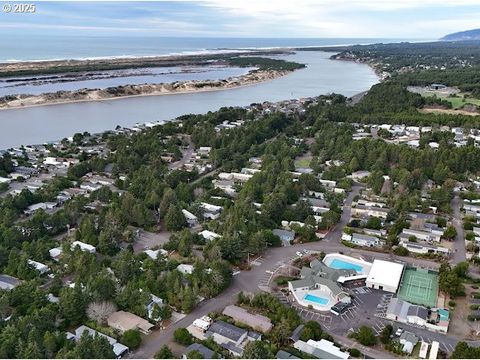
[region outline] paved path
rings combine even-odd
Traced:
[[[180,169],[190,160],[195,149],[194,150],[194,145],[191,140],[191,136],[187,135],[185,137],[188,143],[187,149],[186,150],[182,152],[182,158],[179,160],[168,165],[169,170],[175,170]]]
[[[221,311],[226,306],[236,301],[236,296],[240,291],[249,292],[260,292],[259,286],[267,284],[273,269],[279,268],[290,260],[296,257],[296,252],[303,249],[311,251],[323,251],[327,253],[340,251],[345,254],[371,256],[376,258],[401,261],[424,267],[438,268],[439,264],[433,261],[423,259],[403,258],[390,254],[372,252],[365,250],[347,248],[340,243],[341,234],[345,225],[349,222],[352,202],[354,197],[361,191],[361,186],[355,185],[346,198],[340,222],[323,240],[316,242],[296,245],[288,247],[270,248],[256,260],[250,271],[243,271],[234,277],[231,286],[224,292],[215,298],[207,300],[202,303],[184,318],[165,330],[152,332],[149,336],[145,337],[142,346],[136,351],[129,354],[128,358],[151,358],[164,345],[168,345],[172,340],[175,329],[188,326],[196,319],[210,312]],[[386,358],[392,356],[388,353],[372,349],[372,357],[379,358]],[[335,335],[337,337],[341,340],[343,336]],[[362,349],[358,346],[360,351],[366,351]]]

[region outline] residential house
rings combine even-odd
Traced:
[[[181,273],[185,275],[186,274],[192,274],[194,270],[194,266],[189,264],[181,264],[177,266],[177,270],[181,272]]]
[[[223,314],[232,318],[236,321],[244,324],[258,331],[265,333],[271,330],[273,326],[270,319],[262,315],[257,314],[253,314],[242,308],[235,305],[229,305],[224,309]]]
[[[426,231],[421,230],[417,230],[408,228],[404,228],[401,234],[399,235],[400,239],[408,239],[413,236],[417,239],[429,242],[440,242],[441,240],[441,235],[435,232],[432,232],[431,229],[426,228],[425,227]]]
[[[39,210],[49,210],[54,208],[58,205],[56,203],[50,202],[41,202],[43,203],[39,203],[28,206],[26,210],[24,210],[24,212],[27,216],[32,214]]]
[[[71,248],[74,249],[78,247],[79,248],[83,251],[91,253],[96,253],[96,247],[92,245],[79,241],[74,241],[72,244]]]
[[[231,180],[213,180],[213,184],[215,189],[219,189],[226,193],[227,195],[231,196],[235,196],[236,194],[235,183]]]
[[[336,181],[329,180],[319,179],[320,182],[325,188],[330,189],[330,190],[335,188],[336,186]]]
[[[437,218],[435,215],[431,214],[420,213],[414,212],[412,212],[408,214],[408,217],[413,220],[416,219],[421,219],[425,221],[426,222],[435,223]]]
[[[168,256],[168,251],[167,251],[163,249],[153,250],[148,249],[144,251],[151,259],[156,260],[157,260],[158,256],[160,255],[164,256]]]
[[[13,172],[9,174],[10,177],[14,179],[20,178],[27,179],[38,174],[38,169],[29,167],[21,166],[16,166]]]
[[[205,334],[205,338],[211,338],[218,344],[229,351],[233,356],[242,356],[245,345],[251,341],[261,340],[261,335],[255,332],[251,332],[220,320],[218,320],[211,324]]]
[[[408,250],[413,253],[423,254],[432,253],[444,255],[449,255],[451,251],[448,248],[429,244],[425,243],[413,242],[407,240],[409,239],[400,238],[399,246],[400,245]]]
[[[154,325],[150,323],[146,320],[134,314],[128,312],[122,311],[118,311],[111,314],[107,319],[108,326],[112,327],[113,329],[117,330],[122,333],[128,330],[138,330],[144,334],[149,334]]]
[[[287,230],[279,229],[275,229],[271,232],[275,235],[279,237],[282,242],[283,246],[287,246],[291,245],[291,240],[292,242],[295,238],[295,233],[296,232]]]
[[[205,239],[205,240],[210,241],[214,240],[218,238],[222,238],[220,237],[222,236],[214,232],[208,230],[204,230],[199,233],[197,233]]]
[[[189,227],[193,227],[197,225],[198,225],[198,217],[193,214],[185,209],[182,209],[182,212],[186,220]]]
[[[357,204],[356,206],[352,207],[351,211],[351,215],[355,217],[377,217],[381,218],[386,219],[389,211],[390,209],[383,207],[378,207],[361,205]]]
[[[156,322],[160,321],[162,319],[159,317],[154,316],[154,310],[157,305],[160,309],[164,306],[169,306],[165,304],[164,304],[162,299],[152,294],[151,295],[151,299],[149,303],[147,305],[147,314],[148,318]]]
[[[11,290],[13,289],[22,283],[22,281],[12,276],[4,274],[0,274],[0,289],[3,290]]]
[[[210,150],[211,152],[211,147],[200,147],[197,152],[200,156],[209,156]]]
[[[348,359],[351,355],[347,352],[343,351],[332,342],[325,339],[321,339],[320,341],[315,341],[310,339],[306,342],[299,340],[294,343],[294,348],[320,359]]]
[[[118,359],[124,354],[128,352],[129,348],[126,346],[120,343],[115,339],[102,333],[83,325],[75,329],[75,334],[67,333],[67,338],[78,342],[81,338],[84,332],[87,332],[91,336],[101,336],[107,339],[111,346],[113,351]]]
[[[346,240],[356,245],[366,247],[379,247],[383,246],[385,242],[374,236],[367,235],[363,234],[353,233],[350,240]],[[342,238],[343,240],[343,235]]]
[[[30,260],[26,261],[28,262],[28,266],[29,265],[39,272],[40,274],[44,274],[50,271],[49,267],[46,265],[36,261],[28,259]]]
[[[349,177],[353,180],[356,181],[360,181],[369,176],[370,176],[370,172],[368,171],[355,171],[357,172],[353,172]]]
[[[403,345],[402,351],[407,354],[410,355],[412,354],[413,350],[417,343],[418,343],[419,339],[414,333],[408,331],[404,331],[400,336],[400,337],[399,341],[401,345]]]
[[[91,192],[96,191],[102,188],[103,186],[102,184],[90,182],[88,180],[87,182],[83,182],[80,186],[80,188],[86,190],[87,192]]]
[[[223,207],[210,204],[203,202],[200,205],[203,211],[203,217],[206,219],[211,219],[213,220],[218,218],[223,208]]]
[[[188,354],[193,351],[196,351],[202,355],[203,359],[213,359],[214,357],[215,352],[211,350],[202,344],[197,343],[193,343],[187,347],[185,352],[182,356],[182,359],[188,359]]]
[[[63,249],[60,247],[56,247],[49,250],[49,254],[52,259],[56,261],[59,261],[60,258],[63,253]]]

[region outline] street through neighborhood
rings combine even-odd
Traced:
[[[179,321],[170,325],[166,330],[157,330],[148,335],[139,349],[129,354],[129,358],[152,358],[161,347],[173,341],[173,334],[176,329],[190,325],[196,319],[211,312],[222,311],[224,307],[235,302],[237,295],[240,291],[254,293],[264,289],[276,271],[283,267],[296,257],[297,251],[322,252],[329,253],[340,252],[346,255],[359,256],[366,260],[377,259],[406,262],[412,265],[433,269],[438,269],[439,263],[431,260],[399,257],[389,253],[373,252],[368,250],[347,248],[340,243],[343,228],[349,223],[352,201],[363,187],[355,184],[347,197],[344,204],[341,219],[335,228],[327,234],[325,238],[317,242],[293,245],[288,247],[270,248],[252,262],[251,270],[241,272],[233,277],[231,286],[224,292],[215,298],[203,301],[194,310]],[[330,331],[336,340],[346,346],[354,346],[360,349],[365,354],[373,358],[387,358],[394,357],[389,353],[365,347],[358,344],[354,345],[352,340],[345,337],[345,332],[351,328],[357,328],[364,323],[371,325],[380,332],[387,322],[383,319],[374,317],[375,310],[370,318],[364,313],[357,311],[355,316],[337,324],[328,323],[319,317],[320,324]],[[444,350],[451,352],[458,340],[442,335],[433,333],[423,329],[413,328],[423,339],[440,339]],[[363,294],[357,294],[355,308],[360,309],[365,312],[365,306],[375,309],[381,296],[373,296],[375,300],[364,298]],[[308,318],[308,313],[300,314],[308,320],[315,317],[311,314]],[[364,306],[358,306],[362,300]],[[371,294],[369,288],[366,293]]]

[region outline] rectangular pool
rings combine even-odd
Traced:
[[[330,302],[328,301],[330,300],[316,296],[315,295],[307,294],[306,296],[305,294],[304,300],[311,301],[309,302],[314,302],[322,305],[326,305]]]
[[[440,316],[440,320],[445,321],[447,321],[449,318],[449,311],[445,309],[439,309],[438,312]]]
[[[354,270],[358,273],[362,273],[363,267],[359,265],[353,264],[339,259],[335,259],[330,263],[329,267],[335,269]]]

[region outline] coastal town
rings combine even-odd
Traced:
[[[200,0],[196,1],[105,2],[101,1],[2,3],[0,58],[0,359],[480,359],[480,29],[465,30],[478,20],[478,4],[471,0],[438,2],[308,1],[289,2]]]
[[[272,350],[262,339],[266,337],[277,344],[276,358],[300,358],[306,355],[317,358],[390,357],[389,352],[434,360],[454,351],[459,338],[474,338],[480,334],[473,320],[477,318],[475,285],[464,286],[457,282],[462,277],[480,277],[473,269],[468,270],[468,262],[479,258],[480,225],[479,180],[475,176],[453,184],[451,204],[439,197],[440,186],[430,179],[421,188],[421,204],[399,219],[389,196],[403,186],[387,176],[359,168],[334,181],[331,175],[346,165],[344,160],[332,158],[313,166],[312,139],[293,136],[289,140],[296,154],[288,179],[289,186],[302,185],[298,201],[290,207],[298,216],[279,218],[278,226],[261,232],[270,249],[257,248],[240,260],[235,260],[229,274],[205,266],[222,239],[222,222],[229,221],[224,208],[232,209],[250,183],[265,174],[263,157],[251,156],[243,168],[217,166],[212,146],[195,146],[192,134],[182,130],[190,125],[181,119],[168,123],[149,123],[120,128],[101,134],[78,134],[54,143],[26,146],[3,151],[5,174],[0,179],[3,201],[12,202],[21,212],[11,225],[21,234],[32,236],[38,223],[45,233],[55,234],[49,241],[48,256],[27,249],[24,255],[10,255],[0,285],[5,292],[20,289],[27,279],[37,278],[50,303],[61,306],[67,293],[91,292],[93,284],[69,268],[75,255],[95,259],[114,255],[103,276],[119,286],[123,302],[95,301],[83,305],[89,320],[65,332],[67,341],[81,343],[84,333],[104,337],[117,357],[152,357],[159,351],[172,356],[171,349],[185,357],[251,357],[270,354]],[[182,201],[183,207],[169,205],[159,198],[152,219],[133,219],[143,212],[129,194],[125,185],[133,180],[110,161],[116,157],[112,138],[135,139],[166,127],[169,134],[158,139],[164,145],[160,158],[170,176],[183,178],[207,192]],[[379,140],[397,146],[437,149],[443,141],[458,147],[478,144],[477,130],[451,127],[362,124],[352,123],[351,141]],[[304,119],[316,106],[329,106],[334,99],[322,96],[274,103],[266,102],[228,111],[240,114],[217,122],[211,130],[217,136],[225,136],[274,115]],[[163,270],[183,282],[180,302],[142,288],[130,289],[121,271],[146,272],[160,262]],[[98,214],[104,217],[111,201],[122,202],[123,211],[132,211],[127,226],[121,225],[114,243],[95,240],[87,232],[98,232],[92,222]],[[183,293],[199,277],[231,284],[226,291],[215,294],[203,292]],[[74,205],[84,219],[75,227],[63,224],[60,215]],[[274,208],[268,203],[251,201],[251,211],[260,216],[267,211],[272,219]],[[461,288],[473,300],[454,301],[456,295],[445,288],[444,282]],[[292,313],[291,320],[271,321],[276,313]],[[138,268],[125,269],[121,261],[134,262]],[[165,192],[168,202],[180,195]],[[443,260],[452,263],[451,267],[440,266]],[[3,321],[10,318],[7,306]],[[377,336],[385,346],[375,345]],[[457,278],[444,280],[446,273]]]

